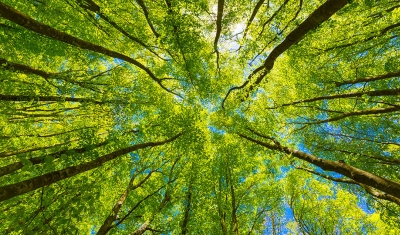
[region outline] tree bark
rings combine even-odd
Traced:
[[[259,36],[261,36],[264,30],[266,25],[270,23],[283,8],[289,1],[290,0],[285,0],[282,4],[272,15],[265,23],[263,23],[262,29],[260,33],[259,32]]]
[[[275,143],[273,144],[266,143],[238,133],[239,136],[252,142],[265,147],[272,150],[276,150],[290,155],[302,160],[306,161],[327,171],[332,171],[343,175],[358,182],[359,183],[367,185],[400,199],[400,184],[396,182],[383,178],[373,174],[351,166],[344,163],[337,162],[330,160],[325,160],[304,152],[280,145]]]
[[[220,36],[222,29],[222,20],[224,5],[224,0],[218,0],[217,13],[216,30],[216,35],[214,41],[214,49],[217,53],[218,49],[217,46]]]
[[[265,0],[259,0],[254,8],[250,17],[247,23],[246,28],[244,31],[243,38],[244,39],[246,38],[247,32],[256,15],[258,11],[261,7],[264,4]],[[269,2],[268,0],[268,4],[269,6]]]
[[[74,142],[80,140],[80,138],[75,138],[73,139],[69,139],[68,141],[60,143],[44,146],[32,148],[15,151],[5,152],[1,152],[0,154],[0,158],[3,158],[12,156],[20,154],[27,153],[35,151],[47,149],[58,146],[64,145],[68,143]]]
[[[184,216],[181,229],[181,233],[182,235],[186,235],[188,229],[187,228],[187,227],[189,220],[191,208],[192,198],[193,183],[194,179],[193,174],[192,176],[189,183],[188,191],[186,196],[187,204],[184,211]]]

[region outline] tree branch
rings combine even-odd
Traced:
[[[400,110],[400,106],[395,107],[383,108],[378,109],[364,110],[351,112],[343,113],[344,114],[336,117],[320,120],[312,122],[292,122],[289,124],[319,124],[337,121],[348,117],[357,116],[361,116],[374,114],[378,114],[394,112]]]
[[[149,14],[147,8],[144,3],[143,0],[136,0],[136,1],[139,5],[143,11],[144,14],[147,22],[156,38],[160,37],[160,34],[157,33],[154,27],[149,18]]]
[[[276,107],[271,107],[266,109],[275,109],[279,107],[283,107],[301,103],[307,103],[322,100],[330,100],[334,99],[343,98],[361,97],[364,95],[373,97],[376,96],[396,96],[400,94],[400,89],[388,89],[384,90],[380,90],[361,92],[348,93],[333,95],[321,96],[313,98],[295,101],[294,102],[286,103]]]
[[[91,43],[75,37],[68,34],[55,29],[47,25],[45,25],[35,20],[21,12],[3,3],[0,3],[0,16],[1,16],[29,30],[48,37],[82,49],[86,49],[97,53],[124,60],[132,64],[142,70],[146,73],[161,87],[168,92],[179,96],[179,95],[166,88],[162,83],[160,79],[155,76],[151,70],[144,65],[138,61],[130,57],[125,55]]]
[[[328,0],[317,9],[303,22],[295,29],[287,35],[285,39],[276,47],[271,51],[261,67],[259,67],[255,70],[249,75],[247,80],[240,86],[232,88],[229,90],[223,101],[224,102],[227,98],[231,91],[243,88],[248,85],[253,76],[263,69],[263,71],[257,78],[253,84],[251,84],[247,91],[247,95],[254,87],[260,83],[273,67],[276,59],[293,45],[300,41],[306,34],[316,27],[330,18],[334,14],[345,6],[348,2],[348,0]]]
[[[363,82],[368,82],[381,80],[389,78],[398,77],[400,76],[400,71],[396,71],[398,72],[390,72],[385,74],[373,76],[361,78],[358,78],[354,80],[350,80],[338,82],[335,82],[336,87],[339,87],[343,85],[360,83]]]

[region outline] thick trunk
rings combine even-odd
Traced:
[[[304,152],[287,147],[276,144],[271,144],[263,142],[241,134],[239,136],[252,142],[270,149],[280,151],[295,157],[302,160],[306,161],[327,171],[332,171],[343,175],[357,182],[374,188],[400,199],[400,184],[396,182],[386,179],[343,163],[330,160],[325,160]]]
[[[329,19],[330,17],[344,7],[348,2],[348,0],[328,0],[317,9],[303,22],[295,29],[287,35],[285,39],[276,47],[272,50],[264,62],[263,65],[254,70],[248,77],[248,79],[240,86],[234,87],[229,90],[224,99],[222,103],[222,107],[224,107],[224,103],[227,98],[232,91],[236,90],[241,89],[247,86],[252,77],[261,72],[258,76],[255,82],[247,89],[249,93],[255,86],[259,84],[270,71],[273,67],[276,59],[293,45],[300,41],[307,33],[316,28],[322,23]]]
[[[78,174],[97,168],[110,161],[130,152],[140,149],[162,145],[173,141],[183,134],[179,134],[167,140],[156,142],[150,142],[141,144],[137,144],[129,147],[118,150],[100,157],[92,161],[75,166],[68,167],[64,169],[52,172],[13,184],[0,187],[0,202],[23,194],[54,183],[64,179],[66,179]]]

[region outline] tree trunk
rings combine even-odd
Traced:
[[[279,151],[293,156],[299,159],[306,161],[327,171],[332,171],[341,174],[350,178],[356,181],[356,182],[370,186],[400,199],[400,184],[396,182],[386,179],[343,163],[330,160],[325,160],[304,152],[287,147],[276,144],[271,144],[262,142],[247,136],[239,134],[239,136],[252,142],[270,149]]]
[[[0,202],[23,194],[54,183],[64,179],[66,179],[78,174],[97,168],[101,166],[105,163],[130,152],[140,149],[162,145],[173,141],[182,135],[181,133],[169,139],[163,141],[138,144],[125,148],[118,150],[100,157],[92,161],[75,166],[68,167],[64,169],[52,172],[13,184],[0,187]]]

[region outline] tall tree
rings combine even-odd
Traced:
[[[8,234],[320,234],[399,234],[400,212],[400,129],[399,125],[400,95],[399,51],[400,7],[398,1],[344,0],[282,0],[234,1],[230,0],[196,1],[164,0],[106,1],[88,0],[44,1],[3,0],[0,4],[0,214],[0,230]]]

